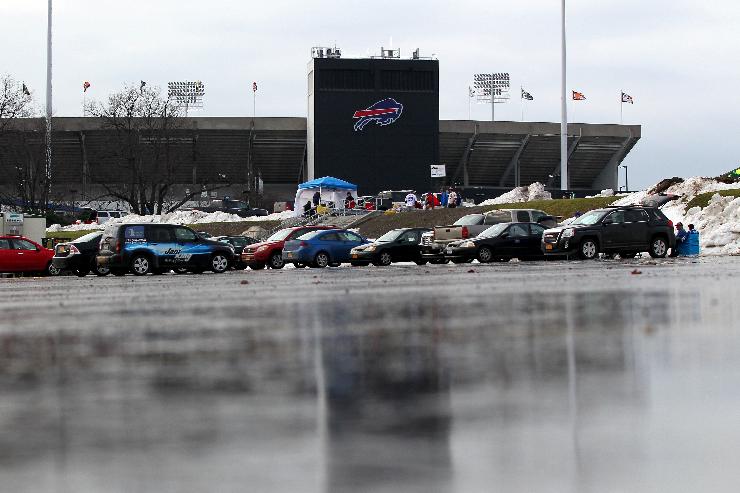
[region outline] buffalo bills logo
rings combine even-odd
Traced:
[[[395,122],[401,116],[403,109],[403,105],[392,98],[387,98],[377,102],[366,109],[355,111],[353,118],[357,119],[354,125],[354,131],[362,131],[369,122],[374,122],[382,126],[389,125]]]

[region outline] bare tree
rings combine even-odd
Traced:
[[[92,177],[93,181],[103,186],[110,195],[129,204],[135,214],[159,214],[173,210],[201,191],[194,191],[187,197],[173,200],[173,187],[178,181],[178,172],[185,162],[192,159],[192,131],[184,128],[179,107],[172,100],[162,97],[159,87],[137,86],[127,86],[122,91],[111,94],[106,102],[94,102],[88,105],[88,114],[101,119],[102,127],[111,133],[107,154],[93,157],[107,163],[97,169],[114,171],[100,171]]]
[[[0,78],[0,132],[4,132],[13,121],[18,118],[26,118],[35,116],[36,112],[33,97],[25,84],[20,83],[9,75],[5,75]]]

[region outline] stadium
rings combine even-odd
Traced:
[[[308,117],[183,117],[172,143],[178,149],[173,185],[174,197],[218,183],[218,195],[253,199],[270,208],[273,202],[293,199],[297,183],[323,176],[336,176],[358,185],[360,194],[374,194],[382,190],[437,190],[445,186],[456,186],[467,197],[482,200],[518,186],[540,181],[554,191],[560,189],[560,123],[541,122],[439,120],[439,61],[430,59],[402,59],[392,56],[352,60],[315,52],[308,66]],[[105,199],[110,185],[129,181],[119,161],[108,152],[113,131],[97,118],[53,117],[52,148],[53,177],[52,196],[57,200],[83,201]],[[640,125],[594,124],[568,124],[569,191],[578,195],[619,188],[618,167],[641,137]],[[20,160],[34,159],[32,149],[43,155],[40,119],[21,119],[14,123],[15,130],[26,135],[23,152],[13,151],[7,135],[0,136],[0,173],[7,178],[2,184],[5,193],[12,194]],[[444,177],[431,178],[431,165],[445,165]]]

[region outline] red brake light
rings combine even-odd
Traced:
[[[668,220],[668,223],[669,227],[673,228],[674,224],[673,224],[672,220]]]
[[[74,254],[80,253],[79,249],[74,245],[70,245],[70,251],[73,255]]]
[[[120,240],[116,240],[116,253],[120,253],[121,251],[121,244]]]
[[[469,236],[469,231],[467,227],[463,225],[462,230],[462,237],[463,239],[467,239]]]

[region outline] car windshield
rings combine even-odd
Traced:
[[[601,220],[609,211],[598,210],[596,211],[591,211],[584,214],[575,219],[570,225],[591,225],[595,224]]]
[[[508,227],[508,223],[501,223],[490,227],[485,230],[477,236],[481,238],[486,237],[493,237],[497,236],[502,232]]]
[[[455,225],[475,225],[480,224],[483,217],[483,214],[473,214],[462,217],[453,223]]]
[[[379,237],[376,241],[379,242],[391,242],[397,239],[399,235],[404,231],[402,230],[392,230]]]
[[[269,237],[265,241],[269,242],[272,241],[281,241],[286,239],[294,230],[290,229],[285,229],[278,231]]]
[[[74,243],[84,243],[92,241],[101,236],[102,236],[102,232],[93,232],[95,233],[90,233],[82,236],[74,240]]]

